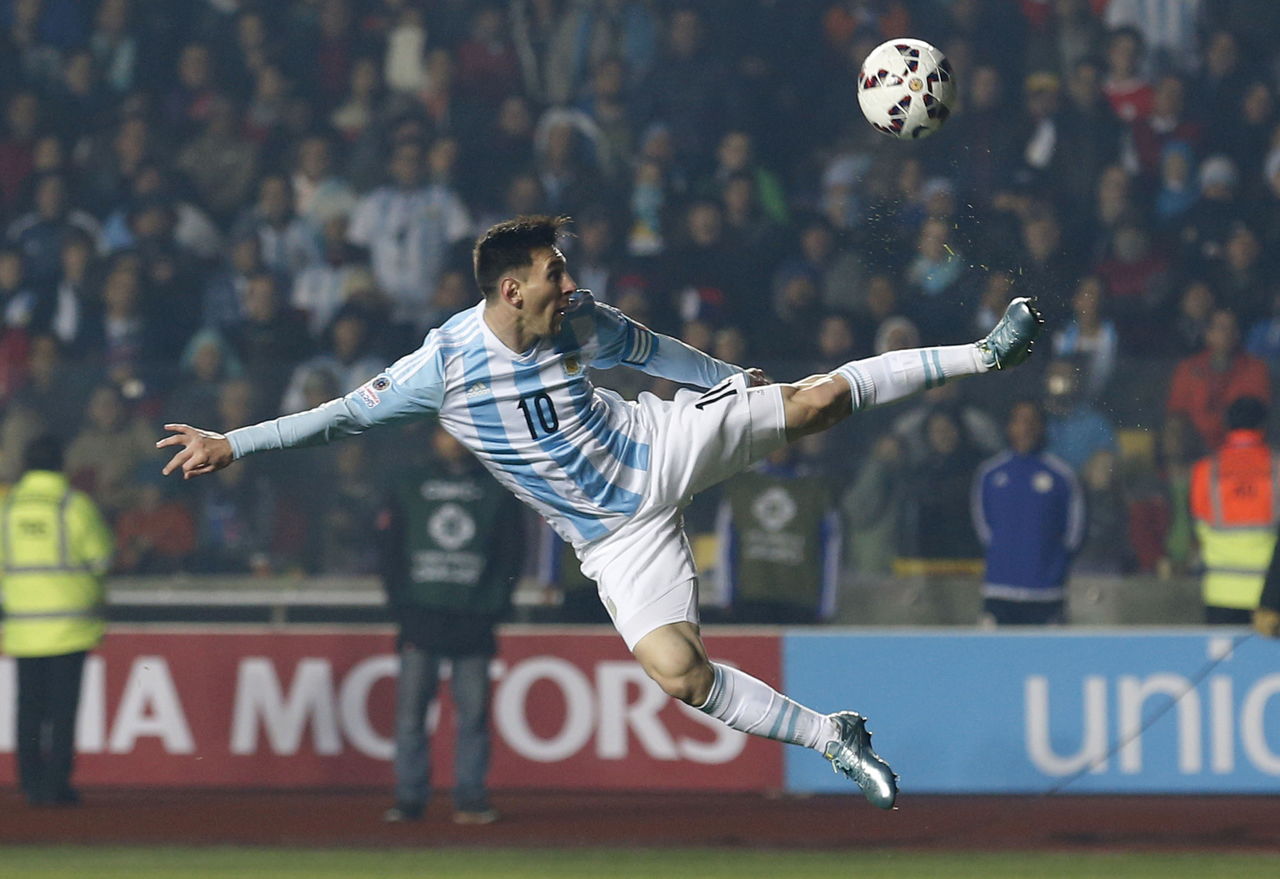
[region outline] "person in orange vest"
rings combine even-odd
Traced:
[[[1233,401],[1226,411],[1227,434],[1218,451],[1193,465],[1190,502],[1203,566],[1202,592],[1207,624],[1250,624],[1254,610],[1258,608],[1266,573],[1277,542],[1277,526],[1280,522],[1280,455],[1267,445],[1264,429],[1268,414],[1267,407],[1259,398],[1246,396]]]

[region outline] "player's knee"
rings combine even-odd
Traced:
[[[699,662],[680,668],[647,668],[645,672],[662,688],[665,693],[673,698],[691,705],[700,705],[706,702],[715,674],[708,662]]]
[[[849,395],[846,389],[831,381],[797,390],[786,399],[787,427],[801,435],[828,429],[850,413]]]

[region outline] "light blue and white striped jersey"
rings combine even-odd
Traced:
[[[319,408],[228,433],[236,458],[255,451],[307,445],[357,433],[379,424],[396,423],[432,414],[511,491],[541,514],[564,539],[578,547],[614,531],[637,509],[645,493],[650,467],[650,440],[632,405],[611,391],[594,388],[586,367],[607,368],[622,364],[684,383],[707,387],[742,371],[634,322],[615,308],[595,301],[588,291],[578,292],[557,334],[540,340],[524,353],[511,352],[483,321],[484,303],[459,313],[428,334],[422,346],[361,387]]]

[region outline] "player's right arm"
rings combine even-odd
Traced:
[[[318,445],[343,437],[358,435],[373,427],[403,422],[437,412],[443,399],[443,354],[430,337],[421,349],[403,358],[384,372],[347,394],[312,409],[233,430],[225,435],[181,424],[164,425],[173,434],[157,442],[157,448],[180,447],[163,469],[165,475],[181,470],[184,480],[214,472],[249,454],[262,451]]]
[[[767,384],[760,370],[750,370],[722,361],[670,336],[655,332],[628,317],[616,308],[592,300],[586,304],[595,320],[599,348],[592,355],[591,366],[598,368],[607,368],[621,364],[659,378],[703,388],[710,388],[735,375],[747,373],[753,383]]]

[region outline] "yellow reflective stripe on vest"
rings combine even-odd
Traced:
[[[1197,524],[1196,532],[1200,542],[1205,571],[1202,582],[1202,590],[1205,603],[1214,606],[1241,608],[1252,608],[1257,606],[1270,560],[1276,545],[1276,532],[1268,528],[1212,528],[1202,522]]]

